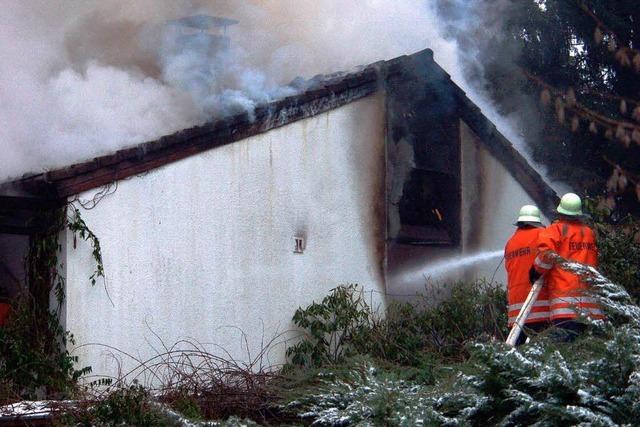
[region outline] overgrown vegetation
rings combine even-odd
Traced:
[[[305,339],[309,345],[291,347],[290,359],[304,362],[278,372],[262,365],[260,357],[246,364],[226,360],[207,352],[203,346],[190,342],[178,343],[159,356],[141,363],[134,377],[148,377],[161,382],[150,389],[124,380],[112,384],[104,396],[85,401],[61,419],[76,425],[214,425],[343,425],[525,425],[537,422],[543,425],[632,425],[640,413],[640,308],[634,305],[628,293],[593,270],[570,263],[564,267],[577,272],[590,282],[613,322],[591,321],[588,333],[572,344],[557,344],[546,333],[517,350],[505,346],[498,316],[488,321],[504,303],[504,295],[496,288],[483,283],[472,285],[456,284],[444,304],[433,306],[396,304],[386,318],[376,316],[363,300],[359,289],[353,285],[335,288],[324,300],[297,311],[297,322],[309,329]],[[469,328],[473,338],[458,334],[459,328]],[[315,345],[315,352],[325,356],[316,358],[306,353]],[[209,419],[227,419],[219,424],[203,421]],[[335,343],[340,343],[341,351],[335,352]],[[349,316],[333,312],[344,309]],[[447,350],[433,351],[440,344]]]
[[[192,341],[181,341],[162,354],[144,363],[144,369],[134,374],[147,374],[155,384],[157,399],[191,419],[225,419],[232,416],[249,417],[263,422],[273,416],[271,404],[277,397],[268,384],[278,374],[274,368],[264,365],[264,353],[256,354],[253,359],[246,361],[237,361],[229,356],[221,357],[209,351],[205,345]]]
[[[576,272],[592,285],[594,292],[608,311],[613,322],[591,321],[589,332],[578,341],[568,344],[557,344],[544,335],[518,350],[507,347],[502,341],[475,342],[469,345],[471,357],[466,363],[438,367],[435,384],[417,380],[407,381],[392,371],[384,371],[376,360],[365,361],[340,377],[330,376],[315,389],[290,404],[290,408],[317,425],[356,425],[360,423],[379,425],[530,425],[536,423],[542,425],[634,425],[640,412],[640,311],[626,291],[591,269],[572,263],[564,263],[563,268]]]
[[[430,297],[424,296],[417,302],[393,303],[383,316],[372,311],[354,285],[342,286],[334,289],[322,301],[297,310],[293,318],[295,324],[305,332],[304,338],[286,351],[293,365],[314,368],[339,363],[352,356],[365,354],[389,363],[413,366],[427,366],[436,361],[464,361],[469,355],[466,342],[503,339],[506,334],[506,295],[501,286],[480,281],[476,283],[456,283],[441,290],[450,293],[446,299],[435,290]]]
[[[535,423],[543,425],[633,425],[640,413],[640,310],[626,291],[594,271],[569,262],[563,267],[575,271],[588,281],[608,313],[609,322],[589,322],[588,332],[574,343],[554,343],[552,333],[542,334],[517,350],[505,346],[506,298],[501,286],[484,282],[450,284],[413,303],[392,303],[383,315],[371,309],[357,285],[338,286],[320,301],[298,309],[293,319],[303,334],[300,340],[288,349],[289,363],[284,369],[263,365],[269,345],[258,355],[245,363],[211,353],[204,345],[191,341],[178,342],[150,360],[144,361],[126,377],[104,383],[92,392],[98,394],[80,401],[59,420],[64,425],[358,425],[525,425]],[[634,292],[638,292],[637,260],[627,257],[640,251],[634,236],[636,224],[615,228],[597,223],[602,269]],[[63,378],[74,380],[72,364]],[[47,386],[61,389],[60,396],[70,394],[63,387]],[[64,366],[60,361],[50,361],[53,365]]]
[[[434,357],[443,362],[465,361],[469,355],[467,347],[468,342],[480,341],[503,340],[507,333],[506,324],[506,293],[501,285],[479,281],[474,283],[459,282],[449,286],[444,286],[430,296],[423,296],[421,301],[409,303],[396,303],[392,304],[382,325],[385,332],[379,347],[385,351],[371,351],[373,356],[403,365],[418,366],[423,359]],[[441,295],[444,291],[449,295],[444,297]]]
[[[171,421],[152,400],[149,391],[136,383],[129,386],[120,388],[108,393],[100,399],[83,401],[76,407],[56,418],[55,423],[61,426],[69,425],[82,426],[102,426],[121,425],[144,426],[173,426],[177,424]]]
[[[617,225],[612,225],[606,221],[610,214],[609,208],[603,207],[598,207],[594,201],[589,200],[587,206],[594,220],[594,228],[597,234],[600,270],[615,283],[619,284],[625,288],[636,301],[640,301],[640,221],[630,216],[619,218]]]
[[[98,239],[88,228],[82,219],[79,211],[71,205],[68,212],[64,209],[42,212],[39,221],[48,227],[31,237],[28,254],[25,263],[29,273],[28,284],[12,303],[12,308],[6,324],[0,331],[0,403],[6,403],[22,399],[62,398],[72,395],[76,388],[77,381],[81,376],[90,372],[90,367],[76,368],[77,358],[69,354],[66,347],[68,342],[73,343],[73,336],[62,328],[59,319],[59,312],[64,302],[64,277],[58,272],[62,265],[58,257],[61,246],[58,240],[61,231],[67,228],[84,240],[89,240],[93,248],[93,254],[96,264],[96,270],[90,278],[91,283],[95,284],[96,278],[104,276],[101,253]],[[50,307],[50,295],[55,295],[55,307]]]
[[[39,310],[35,308],[36,304],[29,295],[23,294],[14,304],[12,313],[7,324],[0,331],[0,402],[8,402],[22,399],[59,398],[67,396],[74,390],[74,386],[79,377],[89,372],[90,368],[76,369],[77,358],[69,354],[64,346],[68,342],[73,342],[73,337],[60,327],[57,317],[50,313],[45,313],[45,318],[38,317]]]

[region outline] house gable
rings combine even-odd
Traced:
[[[245,331],[252,349],[259,349],[266,335],[282,331],[289,340],[293,310],[323,296],[340,283],[360,283],[373,307],[384,307],[396,290],[411,296],[422,290],[424,267],[437,261],[503,245],[515,204],[532,199],[550,214],[555,194],[436,63],[430,49],[415,54],[373,64],[353,73],[317,77],[299,85],[300,94],[259,106],[252,114],[242,113],[68,167],[26,177],[0,186],[0,254],[24,259],[6,233],[21,234],[22,242],[28,244],[35,225],[29,216],[40,210],[94,197],[97,189],[117,182],[117,190],[101,200],[98,209],[84,209],[83,218],[100,239],[109,286],[108,296],[101,287],[83,286],[95,267],[90,245],[66,229],[60,235],[60,251],[67,287],[62,317],[81,345],[80,358],[101,373],[114,371],[100,348],[82,345],[98,341],[126,351],[144,351],[149,327],[171,343],[185,334],[219,345],[241,358],[244,354],[236,332]],[[444,186],[446,195],[456,191],[455,201],[440,212],[457,217],[460,223],[436,244],[437,237],[401,241],[390,238],[387,227],[391,202],[386,181],[391,174],[388,159],[394,128],[407,126],[402,132],[414,139],[409,146],[416,161],[404,164],[418,171],[418,185]],[[417,279],[406,288],[391,276],[408,272],[415,267]],[[500,217],[489,210],[500,205]],[[412,211],[410,199],[401,209]],[[402,116],[416,115],[405,124]],[[283,351],[274,360],[283,361]],[[408,216],[420,217],[421,210]],[[404,192],[403,178],[398,183]]]
[[[247,138],[342,106],[384,89],[384,82],[409,70],[431,83],[444,85],[455,101],[457,113],[476,134],[482,143],[506,168],[547,216],[551,216],[558,199],[557,195],[527,161],[497,129],[433,59],[433,53],[429,48],[414,54],[372,64],[356,72],[327,76],[318,76],[301,84],[302,90],[300,94],[258,106],[252,114],[244,112],[171,134],[155,140],[63,168],[26,176],[0,185],[0,231],[27,234],[33,230],[26,219],[34,207],[43,208],[64,204],[66,199],[81,192],[140,174],[193,155]]]

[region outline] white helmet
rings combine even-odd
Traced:
[[[580,216],[583,214],[582,209],[582,205],[581,200],[579,196],[573,193],[568,193],[562,196],[560,203],[557,208],[557,212],[564,215],[569,216]]]
[[[522,222],[541,223],[541,217],[540,210],[536,206],[532,205],[525,205],[521,207],[517,221],[518,223]]]

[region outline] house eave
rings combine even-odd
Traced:
[[[67,167],[25,177],[0,186],[0,203],[19,208],[21,204],[30,204],[63,203],[71,196],[149,171],[196,154],[241,140],[345,105],[381,90],[384,79],[401,72],[406,66],[417,70],[428,79],[446,84],[453,90],[460,116],[477,135],[489,152],[499,160],[548,216],[552,215],[558,197],[540,175],[495,127],[480,110],[450,78],[448,74],[433,60],[433,53],[429,48],[414,54],[372,64],[356,72],[334,76],[318,76],[304,83],[306,89],[299,94],[258,106],[252,115],[245,112],[222,118],[203,125],[183,130],[161,138]],[[6,192],[7,188],[27,194],[11,199],[11,194]]]

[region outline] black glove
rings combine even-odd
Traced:
[[[532,266],[529,271],[529,279],[531,284],[535,283],[542,275],[541,273],[537,272],[533,266]]]

